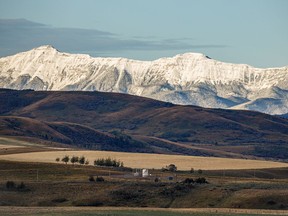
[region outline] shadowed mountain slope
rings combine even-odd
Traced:
[[[1,126],[1,135],[12,135],[21,131],[20,136],[32,136],[31,131],[42,135],[43,139],[96,149],[107,149],[111,150],[177,153],[195,155],[214,155],[221,156],[221,150],[226,157],[228,151],[240,155],[250,155],[283,159],[287,159],[288,141],[288,120],[256,112],[201,108],[202,107],[175,105],[150,99],[125,94],[96,92],[73,92],[21,91],[2,89],[0,93],[0,100],[4,102],[0,104]],[[7,122],[18,120],[22,126],[18,131],[17,127],[11,128]],[[23,130],[32,125],[42,124],[29,131]],[[123,140],[121,144],[113,146],[116,141],[112,139]]]

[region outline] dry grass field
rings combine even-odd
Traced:
[[[17,142],[11,139],[5,138],[0,140],[0,200],[0,215],[22,215],[38,215],[61,216],[65,215],[75,216],[90,215],[107,215],[172,216],[180,215],[187,216],[227,216],[236,215],[240,216],[273,215],[287,215],[288,203],[288,188],[287,175],[288,163],[256,160],[220,158],[157,154],[134,153],[82,150],[63,148],[57,148],[40,144],[40,146],[24,140]],[[99,167],[92,166],[95,159],[108,157],[122,161],[126,167],[137,168],[150,168],[151,179],[125,178],[132,174],[130,169]],[[55,160],[58,156],[61,160],[65,155],[85,156],[90,162],[90,166],[64,164]],[[204,177],[208,180],[208,184],[187,184],[182,182],[187,178],[195,178]],[[189,171],[172,173],[161,172],[161,168],[172,163],[180,169]],[[104,176],[105,182],[91,182],[87,179],[91,177]],[[206,170],[202,174],[189,172],[190,168]],[[6,188],[7,181],[13,181],[16,185],[13,189]],[[169,182],[166,177],[177,174],[177,180]],[[25,185],[24,191],[18,188],[22,181]],[[128,207],[123,209],[113,209],[109,206],[120,207]],[[160,182],[154,182],[155,176],[161,178]],[[22,210],[18,206],[26,206]],[[101,208],[94,208],[88,208],[97,206]]]
[[[93,164],[93,161],[98,158],[103,158],[110,157],[124,162],[125,167],[138,168],[160,169],[170,164],[175,164],[179,170],[189,170],[192,168],[196,169],[211,170],[221,170],[228,169],[226,170],[237,169],[258,169],[269,168],[288,167],[288,163],[284,163],[268,161],[238,159],[236,159],[209,157],[186,156],[176,155],[153,154],[137,153],[111,152],[107,151],[53,151],[37,152],[27,153],[13,154],[1,155],[0,158],[2,160],[6,160],[24,162],[47,162],[56,163],[55,159],[59,157],[60,159],[66,155],[73,156],[85,156],[90,162],[90,164]]]
[[[222,208],[208,209],[195,208],[193,209],[189,208],[185,209],[171,209],[147,208],[143,209],[143,208],[107,207],[75,207],[49,207],[45,208],[33,207],[4,207],[0,209],[1,215],[39,215],[43,216],[44,215],[63,216],[64,215],[80,216],[85,215],[100,215],[105,216],[118,215],[122,216],[126,215],[145,216],[158,216],[162,215],[169,216],[218,216],[231,216],[235,215],[242,216],[256,216],[260,215],[264,216],[273,215],[287,215],[287,211],[264,210],[240,209],[220,209]]]
[[[204,208],[208,214],[203,212],[203,216],[222,215],[229,216],[231,212],[215,214],[210,212],[215,208],[234,208],[239,212],[243,209],[261,209],[262,214],[268,209],[288,212],[288,191],[287,168],[264,170],[256,170],[256,177],[252,175],[245,177],[245,172],[236,170],[240,176],[234,177],[227,171],[224,178],[222,172],[212,171],[206,171],[202,174],[186,172],[162,172],[158,170],[151,170],[151,178],[125,178],[132,173],[130,169],[113,168],[77,165],[71,165],[47,163],[35,163],[8,161],[0,161],[0,215],[11,215],[14,206],[37,207],[45,207],[43,208],[31,209],[31,212],[27,211],[25,215],[99,215],[137,215],[141,216],[162,215],[168,216],[181,215],[180,212],[174,213],[162,212],[142,212],[150,208],[172,209],[189,208]],[[146,207],[134,213],[133,209],[125,211],[105,211],[101,213],[93,211],[87,212],[82,208],[72,209],[66,212],[62,207],[72,207],[120,207]],[[201,176],[207,178],[208,184],[184,183],[184,179],[191,178],[195,179]],[[89,181],[90,176],[103,176],[105,182]],[[7,181],[12,181],[17,185],[13,188],[7,188]],[[167,176],[177,175],[177,181],[168,181]],[[263,171],[269,177],[269,173],[273,174],[271,179],[261,176]],[[25,183],[25,189],[18,188],[21,182]],[[49,207],[57,211],[42,212]],[[183,215],[202,215],[187,212]],[[239,215],[250,215],[248,210]],[[158,175],[160,182],[153,181]],[[9,206],[5,212],[3,206]],[[15,215],[20,212],[18,208]],[[280,171],[283,176],[279,176]]]

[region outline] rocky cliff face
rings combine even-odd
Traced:
[[[261,69],[242,64],[233,64],[220,62],[198,53],[188,53],[169,58],[163,58],[153,61],[139,61],[122,58],[95,58],[85,55],[62,53],[50,46],[42,46],[32,50],[0,59],[0,88],[47,90],[72,90],[118,92],[147,97],[179,104],[188,104],[214,108],[245,109],[254,110],[271,114],[281,114],[288,113],[288,67]]]

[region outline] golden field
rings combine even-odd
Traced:
[[[73,151],[64,150],[60,151],[53,151],[37,152],[14,154],[0,155],[0,160],[5,160],[25,162],[45,162],[58,163],[54,160],[58,157],[61,159],[64,155],[74,156],[85,156],[89,161],[91,166],[94,160],[98,158],[103,158],[110,157],[124,162],[125,167],[138,168],[159,169],[167,165],[171,164],[175,164],[179,170],[190,170],[191,168],[198,169],[208,170],[239,169],[258,169],[269,168],[288,167],[288,163],[275,162],[269,161],[238,159],[219,158],[213,157],[184,156],[180,155],[149,154],[143,153],[110,152],[108,151]]]

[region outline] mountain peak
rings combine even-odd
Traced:
[[[179,54],[174,57],[178,58],[176,57],[181,58],[194,58],[201,59],[199,58],[204,58],[208,57],[201,53],[197,53],[189,52],[187,53]]]
[[[254,68],[248,65],[226,63],[214,60],[201,53],[186,53],[177,55],[173,57],[159,59],[154,61],[139,61],[120,58],[94,58],[87,55],[63,53],[59,52],[50,45],[45,45],[23,53],[0,59],[0,88],[47,90],[74,90],[93,91],[118,92],[147,97],[178,104],[185,104],[216,108],[229,108],[238,107],[242,104],[241,109],[249,109],[274,114],[288,113],[288,90],[288,68],[272,68],[266,69]],[[273,87],[279,87],[279,92],[269,91]]]
[[[46,50],[53,51],[57,51],[58,53],[58,50],[51,45],[42,45],[42,46],[32,49],[34,50],[38,50],[42,51]]]
[[[38,48],[38,49],[56,49],[51,45],[43,45],[39,47]],[[36,48],[36,49],[37,49],[37,48]]]

